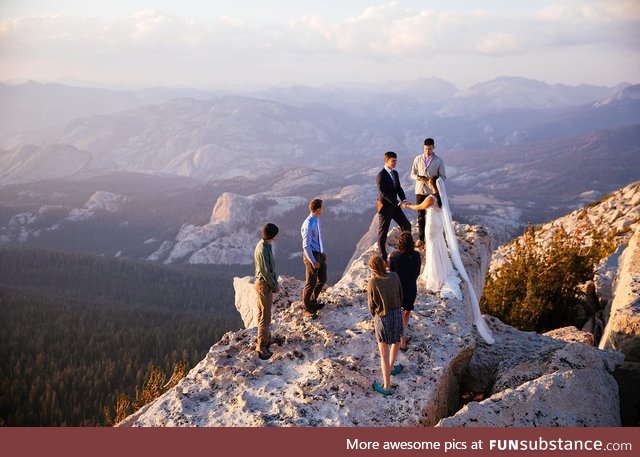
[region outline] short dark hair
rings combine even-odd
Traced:
[[[432,138],[426,138],[424,141],[424,145],[427,146],[434,146],[435,144],[434,139]]]
[[[391,151],[387,151],[386,153],[385,151],[384,158],[385,162],[390,159],[397,158],[397,154],[395,152]]]
[[[262,231],[262,238],[265,240],[270,240],[274,238],[278,235],[279,230],[277,226],[272,223],[268,223],[263,226]]]
[[[312,212],[316,211],[316,210],[321,208],[323,205],[323,200],[316,198],[315,198],[311,200],[309,204],[309,210]]]

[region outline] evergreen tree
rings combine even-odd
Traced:
[[[614,250],[613,232],[607,233],[594,227],[587,228],[583,225],[572,234],[567,233],[563,226],[554,227],[551,240],[548,246],[536,239],[536,228],[529,226],[522,237],[514,242],[513,250],[502,267],[493,274],[488,274],[484,293],[480,304],[483,312],[496,316],[504,322],[523,330],[543,332],[573,323],[573,309],[584,297],[579,285],[593,278],[595,268],[598,262]]]
[[[249,267],[172,267],[152,263],[28,249],[1,248],[0,253],[0,356],[0,422],[7,426],[32,426],[97,425],[120,420],[131,412],[136,389],[148,378],[152,366],[175,367],[169,382],[163,381],[161,387],[174,385],[208,350],[225,332],[242,327],[234,303],[234,294],[231,277],[247,275]],[[105,405],[116,405],[109,413],[105,415]]]

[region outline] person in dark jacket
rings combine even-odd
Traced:
[[[410,315],[410,312],[414,309],[414,305],[417,294],[417,280],[420,274],[421,264],[421,256],[415,249],[415,245],[411,233],[407,232],[402,232],[398,239],[398,249],[393,252],[390,256],[389,261],[391,271],[396,272],[401,282],[403,294],[403,300],[401,305],[402,311],[403,334],[400,341],[400,350],[406,351],[408,341],[407,332]]]
[[[391,222],[394,221],[401,227],[402,231],[411,232],[411,225],[402,210],[402,205],[406,203],[406,195],[400,184],[400,177],[398,173],[395,169],[397,164],[397,155],[394,151],[389,151],[384,154],[384,168],[376,175],[376,184],[378,192],[377,204],[378,214],[378,245],[384,262],[387,262],[386,241]]]
[[[387,272],[384,266],[384,262],[381,256],[375,255],[370,259],[369,266],[373,275],[368,284],[368,304],[369,310],[374,319],[374,328],[381,360],[381,367],[383,378],[383,384],[374,381],[372,388],[377,392],[385,396],[391,394],[390,376],[399,374],[403,368],[401,364],[394,365],[398,352],[400,338],[402,334],[402,316],[400,306],[402,302],[402,287],[396,272]]]

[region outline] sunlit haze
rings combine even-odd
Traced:
[[[640,83],[640,3],[634,0],[530,1],[433,1],[401,0],[393,2],[356,0],[352,1],[213,1],[113,1],[109,2],[10,0],[0,3],[0,81],[34,80],[118,85],[176,85],[206,88],[231,84],[301,84],[316,85],[345,82],[378,83],[436,77],[450,81],[462,88],[503,75],[525,77],[550,83],[615,85],[621,82]]]

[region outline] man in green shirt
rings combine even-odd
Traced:
[[[257,244],[254,252],[255,272],[255,287],[258,298],[258,330],[256,346],[256,350],[260,359],[265,360],[269,359],[272,355],[269,349],[271,338],[270,329],[271,315],[271,311],[273,300],[273,293],[278,291],[277,275],[275,271],[275,261],[271,245],[277,236],[279,229],[275,224],[267,223],[262,227],[262,239]]]

